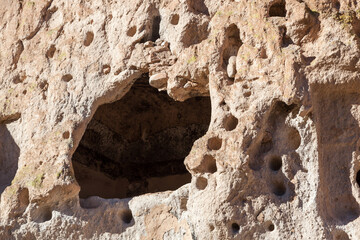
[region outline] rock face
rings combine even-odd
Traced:
[[[141,0],[128,1],[2,0],[0,4],[0,137],[0,239],[360,239],[360,15],[360,4],[353,0]]]

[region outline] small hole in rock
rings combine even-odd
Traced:
[[[280,182],[277,182],[273,183],[273,193],[277,196],[283,196],[286,192],[286,185],[285,187],[284,183]]]
[[[51,45],[49,49],[47,50],[46,55],[47,58],[52,58],[53,57],[56,50],[55,45]]]
[[[238,123],[238,119],[231,114],[227,114],[223,120],[223,127],[224,127],[226,131],[231,131],[235,129]]]
[[[232,223],[231,227],[234,234],[237,234],[239,232],[240,228],[240,226],[236,223]]]
[[[52,219],[52,212],[50,208],[48,207],[46,207],[42,209],[39,209],[39,215],[36,216],[38,216],[36,220],[35,221],[39,223],[41,223],[49,221]]]
[[[210,231],[213,231],[215,228],[213,224],[210,224],[209,227]]]
[[[203,159],[203,161],[202,165],[205,167],[204,172],[211,173],[215,173],[217,171],[216,160],[213,156],[209,155],[205,155]]]
[[[213,137],[209,139],[208,138],[208,142],[207,146],[209,150],[219,150],[221,148],[222,144],[222,139],[218,137]]]
[[[337,9],[338,10],[339,10],[341,6],[339,1],[335,0],[336,1],[333,0],[333,7]]]
[[[208,182],[206,178],[202,177],[198,177],[196,180],[196,188],[200,190],[204,190],[207,186]]]
[[[136,26],[134,26],[130,28],[127,30],[127,36],[132,37],[136,34],[137,29]]]
[[[39,84],[39,88],[43,90],[44,91],[46,91],[47,90],[49,85],[47,81],[45,79],[43,82],[42,80]]]
[[[87,32],[84,40],[84,44],[85,46],[89,46],[93,41],[94,37],[94,33],[89,31],[90,32]]]
[[[109,74],[111,70],[111,69],[110,65],[106,64],[104,65],[103,65],[102,69],[102,73],[105,75]]]
[[[251,96],[251,91],[248,91],[244,93],[243,96],[246,98]]]
[[[275,228],[276,227],[272,224],[270,224],[267,229],[269,230],[267,231],[273,231]]]
[[[62,77],[62,81],[68,82],[73,79],[73,76],[71,74],[67,74]]]
[[[356,175],[356,181],[358,185],[359,188],[360,186],[360,170],[359,170]]]
[[[65,131],[67,132],[64,132],[62,136],[64,139],[68,139],[70,136],[70,135],[69,131]]]
[[[265,226],[266,230],[270,232],[275,230],[275,226],[274,225],[271,221],[267,221],[265,224]]]
[[[276,2],[270,6],[269,11],[269,16],[272,17],[285,17],[286,15],[285,0],[276,1]]]
[[[27,92],[27,90],[24,90],[24,91],[22,92],[25,96]]]
[[[170,19],[170,23],[173,25],[177,25],[179,21],[179,15],[178,14],[174,14],[172,15],[171,15]]]
[[[132,214],[130,209],[128,209],[124,211],[121,214],[121,218],[123,222],[127,224],[131,223],[131,222],[133,218]]]
[[[275,156],[271,158],[270,163],[269,165],[271,170],[276,171],[280,170],[282,166],[282,161],[281,157],[277,156]]]

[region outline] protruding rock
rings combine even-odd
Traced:
[[[165,73],[158,73],[151,76],[150,75],[149,83],[151,86],[160,89],[166,87],[167,82],[168,78],[167,74]]]
[[[228,65],[227,68],[227,73],[229,78],[234,78],[236,73],[236,56],[231,56],[229,59]]]

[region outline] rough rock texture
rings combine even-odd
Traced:
[[[360,78],[360,4],[355,0],[247,0],[93,0],[0,0],[0,192],[0,239],[360,239]],[[154,95],[131,93],[140,84]]]

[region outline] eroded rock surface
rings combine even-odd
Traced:
[[[146,0],[125,1],[1,0],[0,5],[0,194],[0,239],[360,239],[360,78],[360,4],[355,0]]]

